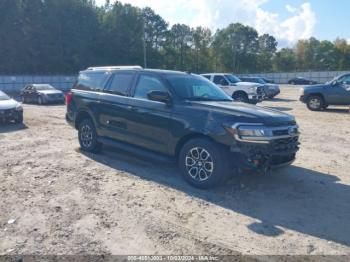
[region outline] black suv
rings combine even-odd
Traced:
[[[80,72],[79,78],[66,98],[67,104],[66,120],[77,129],[81,149],[90,152],[98,152],[103,144],[115,146],[125,150],[163,160],[177,161],[185,179],[194,186],[201,188],[210,188],[223,182],[231,172],[247,168],[265,172],[271,168],[291,164],[295,159],[299,146],[299,133],[294,117],[277,111],[251,105],[235,102],[218,87],[203,77],[188,73],[170,71],[142,69],[138,67],[104,67],[102,68],[93,68]]]

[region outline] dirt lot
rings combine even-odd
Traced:
[[[25,106],[25,127],[10,126],[0,127],[0,254],[194,254],[303,254],[350,254],[350,115],[345,108],[334,108],[324,112],[310,112],[298,100],[298,88],[285,86],[276,101],[265,102],[261,105],[284,111],[296,116],[302,132],[302,148],[294,165],[289,168],[273,172],[268,176],[244,176],[230,181],[226,186],[210,191],[195,190],[184,182],[175,166],[169,166],[134,157],[110,148],[105,149],[101,155],[82,154],[79,150],[76,131],[66,124],[64,118],[65,106]]]

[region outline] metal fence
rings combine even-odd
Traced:
[[[48,76],[43,75],[41,76],[36,75],[36,76],[18,76],[0,76],[0,90],[11,93],[15,93],[18,92],[28,84],[49,84],[60,90],[65,91],[69,90],[73,84],[76,80],[77,76],[70,75]],[[242,74],[238,76],[258,76],[265,77],[272,80],[277,83],[281,84],[285,84],[291,79],[297,77],[303,77],[320,83],[324,83],[334,78],[335,77],[345,73],[350,73],[350,71],[335,71],[313,72],[303,72],[281,73],[266,73],[246,74]]]
[[[275,83],[284,84],[288,83],[289,80],[294,78],[297,77],[303,77],[307,79],[315,81],[319,83],[324,83],[331,80],[337,76],[342,75],[340,74],[350,73],[350,71],[331,71],[315,72],[309,71],[311,72],[302,72],[280,73],[267,73],[245,74],[240,74],[239,76],[243,77],[244,76],[259,76],[267,78],[273,80]]]
[[[49,84],[58,89],[64,91],[70,90],[72,86],[76,79],[76,76],[70,76],[72,75],[68,76],[0,76],[0,90],[10,93],[14,93],[18,92],[22,89],[29,84]]]

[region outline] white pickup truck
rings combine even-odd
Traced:
[[[210,73],[206,74],[202,74],[202,76],[208,79],[212,82],[221,87],[229,96],[238,101],[246,103],[256,104],[262,101],[264,94],[263,85],[256,83],[243,82],[237,77],[231,74],[219,73]]]

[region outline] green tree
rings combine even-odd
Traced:
[[[218,30],[215,36],[213,47],[218,55],[218,59],[222,65],[220,68],[237,73],[242,72],[248,72],[256,66],[256,55],[259,47],[258,40],[258,34],[256,30],[248,26],[245,26],[239,23],[231,24],[227,27],[221,30]]]
[[[257,71],[260,72],[267,72],[272,71],[273,67],[273,59],[276,52],[278,43],[274,37],[270,35],[266,34],[259,36],[258,41],[259,45],[259,49],[257,55]]]
[[[202,73],[212,71],[213,67],[211,66],[213,65],[212,60],[212,53],[210,48],[212,41],[212,33],[209,28],[198,27],[194,29],[192,29],[193,43],[193,56],[192,54],[193,60],[193,64],[192,69],[191,71],[199,73]]]
[[[150,8],[143,8],[142,11],[142,15],[144,26],[144,38],[146,45],[147,58],[147,62],[149,67],[163,67],[163,57],[161,53],[165,43],[167,34],[168,24],[162,17],[157,14]]]
[[[164,53],[166,57],[166,67],[172,69],[180,70],[184,71],[192,69],[190,63],[191,60],[190,56],[191,54],[191,48],[193,44],[193,37],[191,29],[189,26],[182,24],[174,24],[167,34],[167,39],[165,47]]]
[[[102,14],[101,22],[102,32],[101,37],[102,41],[99,42],[99,52],[98,54],[101,58],[101,64],[117,64],[121,65],[126,64],[136,64],[143,65],[143,45],[142,41],[143,37],[143,21],[140,9],[127,4],[124,5],[119,2],[116,2],[111,9]]]
[[[295,71],[296,69],[296,57],[294,52],[293,49],[287,48],[283,48],[277,52],[273,60],[273,65],[274,71],[279,72],[288,72]]]

